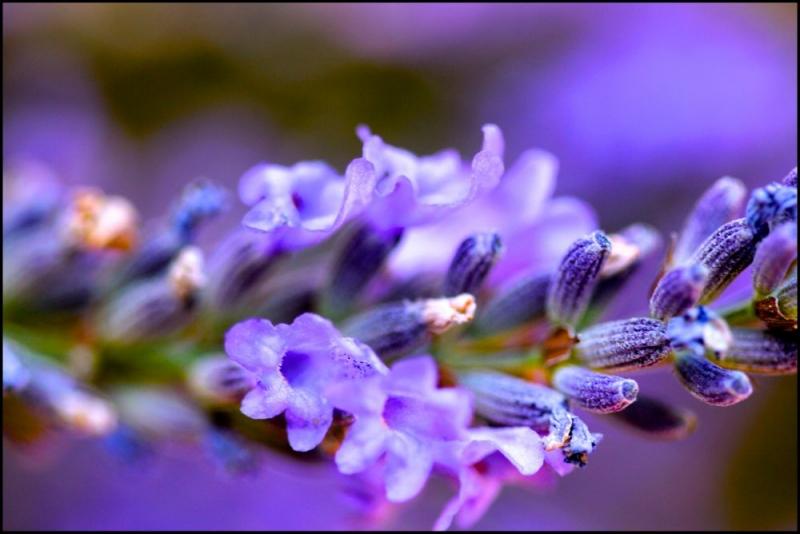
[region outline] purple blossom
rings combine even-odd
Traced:
[[[342,336],[328,320],[314,314],[306,313],[296,318],[292,324],[273,325],[269,320],[255,318],[243,321],[233,326],[227,333],[225,339],[225,350],[229,357],[254,375],[259,382],[242,400],[241,409],[244,414],[255,419],[267,419],[285,413],[289,443],[295,451],[309,451],[321,442],[333,419],[333,407],[325,393],[325,387],[331,383],[347,379],[364,378],[387,372],[385,367],[370,348],[356,340]]]
[[[689,258],[701,243],[719,227],[737,217],[741,216],[746,198],[746,188],[740,180],[730,177],[723,177],[716,181],[699,199],[686,221],[675,248],[674,261],[680,263]]]
[[[488,428],[467,428],[472,418],[471,394],[460,388],[437,388],[437,368],[432,358],[425,356],[397,362],[387,375],[372,377],[366,380],[333,385],[328,391],[334,406],[355,415],[355,420],[336,455],[336,462],[341,472],[348,474],[362,472],[378,462],[383,463],[387,497],[391,501],[400,502],[413,498],[422,488],[434,466],[453,474],[460,480],[467,480],[468,485],[460,490],[454,502],[448,505],[437,524],[437,528],[446,527],[464,499],[462,492],[469,492],[469,472],[473,465],[495,452],[502,453],[520,473],[530,475],[537,471],[543,463],[544,447],[541,439],[531,428],[515,427],[498,429]]]
[[[563,465],[563,456],[560,451],[546,453],[541,439],[531,428],[521,427],[502,428],[477,428],[469,430],[469,436],[459,447],[451,448],[449,457],[442,459],[442,464],[457,477],[459,488],[457,494],[447,503],[434,524],[434,530],[446,530],[457,516],[459,527],[468,528],[480,519],[498,495],[504,484],[522,481],[532,481],[532,476],[539,471],[545,461],[559,466]]]
[[[500,129],[492,124],[484,127],[484,147],[473,160],[473,172],[484,168],[486,176],[479,179],[472,175],[472,183],[479,182],[481,187],[472,186],[479,194],[460,205],[447,204],[452,207],[446,218],[431,218],[424,227],[416,227],[408,232],[397,252],[390,260],[390,266],[395,272],[404,274],[430,270],[445,271],[451,258],[450,253],[463,239],[472,234],[490,231],[498,233],[508,253],[499,260],[489,277],[490,284],[494,285],[512,275],[534,268],[553,269],[570,243],[596,227],[595,217],[591,208],[583,202],[571,197],[552,198],[558,165],[554,156],[538,149],[530,149],[522,153],[505,172],[494,161],[495,157],[502,158],[504,143]],[[499,168],[502,175],[493,176]],[[486,161],[478,167],[479,160]]]
[[[354,215],[360,212],[373,198],[375,187],[375,175],[373,167],[368,161],[360,158],[352,161],[342,176],[324,162],[318,161],[300,162],[290,167],[264,163],[257,165],[249,170],[240,178],[239,195],[243,203],[250,207],[250,211],[244,216],[243,223],[245,227],[264,232],[281,231],[281,240],[286,248],[301,248],[319,241],[337,229]]]
[[[469,164],[462,161],[458,151],[447,149],[428,156],[417,156],[409,151],[385,143],[380,136],[372,134],[367,126],[358,126],[357,133],[363,144],[363,158],[372,164],[374,170],[376,194],[382,198],[369,211],[369,216],[376,224],[398,224],[404,226],[415,226],[437,220],[475,199],[496,186],[504,170],[503,159],[504,142],[500,128],[491,124],[483,126],[483,146]],[[392,210],[387,212],[385,206],[391,206]]]
[[[428,356],[398,361],[386,375],[377,375],[364,380],[334,384],[328,389],[328,397],[334,406],[354,415],[355,419],[336,455],[335,462],[342,473],[351,474],[363,471],[382,458],[385,463],[386,494],[390,501],[400,502],[413,498],[423,487],[431,471],[439,449],[463,438],[472,416],[471,399],[467,392],[458,388],[437,389],[437,373],[435,361]]]

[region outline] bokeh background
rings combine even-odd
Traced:
[[[506,131],[508,158],[533,145],[554,152],[560,160],[558,192],[580,196],[595,206],[602,227],[611,231],[637,219],[668,233],[677,229],[698,195],[718,176],[733,175],[752,187],[783,177],[797,162],[797,4],[612,5],[522,4],[404,5],[379,4],[17,5],[3,3],[3,163],[30,156],[51,164],[69,183],[89,183],[131,197],[145,215],[159,215],[187,180],[202,175],[232,187],[246,168],[262,160],[285,164],[304,159],[324,159],[341,169],[361,151],[353,127],[365,122],[389,142],[426,154],[450,145],[469,155],[478,148],[482,123],[496,122]],[[535,493],[509,487],[476,529],[797,529],[797,377],[756,379],[752,398],[727,410],[700,405],[664,370],[637,375],[643,390],[697,411],[699,429],[686,441],[660,444],[631,434],[600,417],[586,417],[591,428],[606,435],[587,468]],[[353,525],[347,508],[332,496],[339,486],[331,469],[290,464],[274,456],[256,478],[230,479],[200,455],[184,451],[161,455],[145,470],[124,465],[93,441],[81,440],[31,455],[3,446],[3,529],[165,528],[342,529]],[[428,528],[453,488],[438,480],[385,525],[389,528]],[[616,312],[645,311],[646,295],[632,291]],[[657,267],[643,269],[642,288]]]

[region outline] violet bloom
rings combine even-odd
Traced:
[[[349,379],[364,379],[373,375],[386,373],[386,368],[369,347],[351,338],[344,338],[328,320],[314,314],[306,313],[296,318],[292,324],[273,325],[269,320],[255,318],[237,323],[226,333],[225,348],[227,355],[255,376],[259,382],[242,400],[241,411],[253,419],[268,419],[285,412],[289,444],[295,451],[308,451],[319,445],[331,424],[333,417],[333,407],[323,391],[328,384]]]
[[[447,530],[454,519],[460,528],[470,528],[483,516],[498,496],[505,485],[514,485],[522,487],[540,487],[552,480],[552,474],[535,466],[542,466],[542,461],[560,476],[564,476],[574,470],[576,466],[565,461],[564,456],[560,450],[555,450],[542,452],[537,448],[533,450],[534,462],[525,462],[518,465],[520,459],[525,459],[526,449],[515,449],[513,442],[514,433],[527,438],[526,428],[514,428],[510,429],[484,429],[495,434],[492,441],[499,444],[504,448],[493,451],[471,464],[462,466],[458,474],[459,491],[445,506],[435,523],[434,530]],[[508,440],[497,439],[505,431],[514,430],[506,433]]]
[[[497,262],[490,275],[490,282],[496,283],[522,271],[536,268],[546,270],[554,268],[570,243],[597,227],[594,212],[586,203],[571,197],[551,198],[555,187],[558,164],[554,156],[541,150],[529,149],[522,153],[508,169],[503,166],[504,140],[501,130],[496,125],[485,125],[483,149],[473,158],[471,190],[476,192],[460,205],[453,204],[455,186],[440,186],[444,179],[431,180],[428,186],[436,191],[440,203],[446,203],[452,208],[446,218],[431,220],[423,227],[416,227],[407,232],[402,242],[389,264],[395,271],[403,273],[417,273],[421,271],[444,271],[450,259],[450,252],[467,236],[481,232],[497,232],[508,252]],[[367,138],[365,145],[365,158],[370,159],[371,149],[368,145],[372,138]],[[469,181],[466,177],[461,177],[461,193],[462,197]],[[485,174],[477,179],[474,174],[481,168]],[[445,155],[440,153],[440,166],[444,167]],[[538,245],[531,247],[532,241]]]
[[[433,467],[438,446],[462,439],[472,418],[470,394],[459,388],[437,389],[437,373],[435,361],[428,356],[398,361],[387,374],[363,380],[332,384],[327,391],[330,402],[336,407],[354,415],[355,419],[335,457],[336,464],[343,474],[361,473],[381,458],[385,458],[385,479],[387,496],[390,501],[401,502],[413,498],[423,487]]]
[[[502,158],[504,145],[502,134],[497,126],[489,124],[483,127],[483,147],[472,159],[470,163],[464,162],[456,150],[447,149],[428,156],[417,156],[407,150],[389,145],[363,125],[358,127],[357,133],[363,144],[363,158],[372,164],[376,178],[375,184],[378,201],[369,211],[368,217],[379,226],[387,223],[405,226],[416,226],[437,220],[475,199],[496,186],[504,170]],[[386,210],[386,206],[391,206],[391,211]]]
[[[343,177],[321,160],[300,162],[290,167],[264,163],[257,165],[249,170],[240,178],[239,195],[242,202],[251,208],[243,220],[244,227],[263,232],[281,231],[285,248],[301,248],[319,241],[334,231],[355,214],[361,211],[373,198],[375,175],[371,164],[362,158],[351,161]]]
[[[531,475],[540,468],[544,460],[544,447],[541,439],[532,429],[525,427],[491,428],[468,428],[472,415],[471,394],[460,388],[437,388],[437,369],[433,358],[424,356],[397,362],[387,375],[333,385],[328,391],[332,404],[356,416],[335,458],[339,470],[344,474],[361,473],[382,460],[388,500],[397,502],[411,499],[420,492],[434,466],[453,474],[464,485],[454,500],[448,504],[437,523],[436,528],[446,528],[472,491],[471,473],[474,465],[496,452],[506,458],[520,474]]]

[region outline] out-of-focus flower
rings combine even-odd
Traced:
[[[481,154],[487,154],[486,158],[494,163],[484,166],[492,171],[478,183],[484,184],[476,189],[482,193],[464,206],[459,206],[445,217],[408,231],[396,254],[390,260],[390,268],[397,273],[413,273],[444,270],[449,259],[449,252],[468,235],[489,231],[496,232],[505,245],[506,253],[493,269],[490,278],[493,284],[527,270],[554,268],[569,243],[592,230],[596,225],[594,214],[589,206],[578,200],[570,197],[551,198],[555,185],[557,163],[553,155],[533,148],[524,152],[503,172],[502,158],[505,144],[500,129],[493,125],[486,125],[484,129],[484,149],[473,159],[473,170],[477,171],[476,165]],[[461,189],[467,190],[466,180],[462,179]],[[515,217],[508,217],[507,213],[515,213]],[[440,177],[435,184],[444,182]]]
[[[240,180],[239,193],[241,200],[252,209],[244,216],[243,223],[246,227],[263,232],[279,231],[283,246],[290,249],[301,248],[322,239],[337,229],[369,203],[373,196],[376,177],[371,164],[363,159],[356,159],[349,164],[343,177],[322,161],[300,162],[291,167],[269,164],[261,164],[247,171]]]
[[[254,375],[259,382],[242,400],[241,411],[253,419],[268,419],[285,412],[289,442],[294,451],[308,451],[319,445],[333,421],[333,405],[329,402],[324,389],[330,382],[359,377],[363,378],[386,371],[385,367],[370,348],[359,341],[341,336],[330,322],[314,314],[302,314],[290,325],[283,324],[275,325],[264,319],[250,319],[234,325],[225,335],[225,350],[229,357]]]

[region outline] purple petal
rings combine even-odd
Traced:
[[[555,188],[558,168],[558,162],[553,155],[544,151],[533,149],[529,149],[522,153],[506,172],[496,190],[491,193],[491,200],[511,213],[521,222],[532,222],[541,214],[546,202],[550,199]]]
[[[366,379],[341,381],[330,384],[325,390],[325,396],[334,407],[347,412],[356,416],[367,416],[380,417],[388,396],[381,386],[381,381],[379,377],[372,377]]]
[[[449,529],[454,517],[458,516],[458,523],[461,528],[469,528],[482,517],[502,489],[502,483],[498,478],[482,476],[473,469],[464,469],[459,477],[459,490],[456,496],[447,503],[437,519],[433,527],[433,531],[443,531]]]
[[[295,389],[289,399],[289,406],[286,411],[287,432],[289,443],[292,449],[299,452],[309,451],[321,443],[332,422],[333,416],[333,409],[328,402],[314,392],[303,389]]]
[[[572,472],[575,468],[576,464],[567,462],[561,449],[555,449],[544,453],[544,457],[547,464],[560,476],[564,476]]]
[[[340,472],[344,474],[351,474],[363,471],[376,462],[385,449],[384,445],[389,433],[388,429],[377,419],[360,419],[351,425],[344,440],[336,454],[335,461]]]
[[[423,356],[401,360],[394,364],[391,369],[387,381],[387,390],[391,393],[405,393],[426,392],[435,390],[438,379],[438,373],[436,364],[432,357],[428,356]]]
[[[470,442],[463,452],[463,463],[472,464],[496,451],[501,453],[522,475],[530,475],[538,471],[544,461],[544,447],[541,438],[532,429],[524,427],[490,428],[489,427],[469,429],[468,433]]]
[[[286,349],[285,342],[278,333],[278,329],[267,320],[255,318],[238,323],[228,330],[225,336],[225,351],[230,358],[252,372],[259,374],[272,370],[279,366]]]
[[[396,432],[387,442],[387,449],[389,453],[386,465],[386,488],[388,501],[397,502],[402,502],[412,499],[421,491],[431,471],[433,464],[433,458],[431,452],[424,444],[413,438]]]
[[[268,382],[256,387],[246,394],[241,403],[241,410],[244,415],[254,419],[268,419],[277,416],[287,408],[290,389],[288,385],[278,374],[272,376]]]

